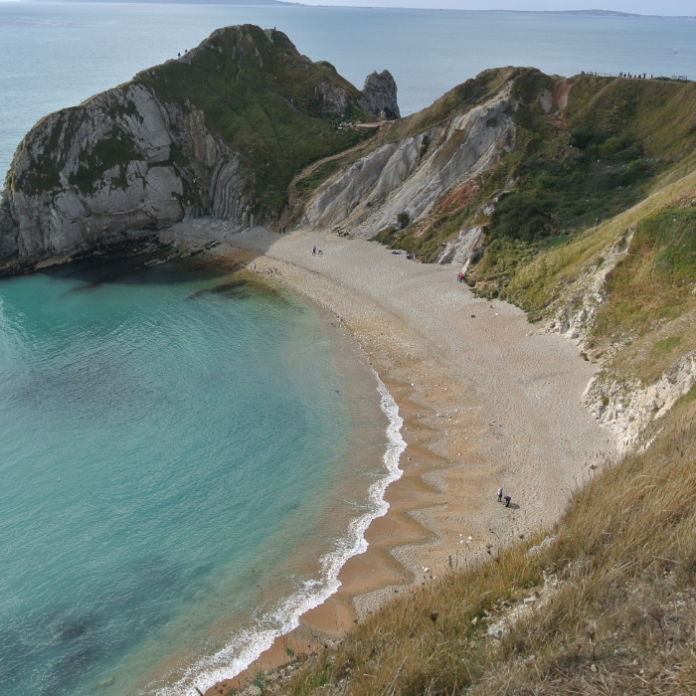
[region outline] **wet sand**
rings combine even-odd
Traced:
[[[310,650],[337,636],[411,583],[421,583],[470,563],[532,531],[553,524],[564,511],[571,492],[591,476],[590,464],[600,464],[615,455],[614,444],[582,406],[580,397],[596,368],[579,357],[573,344],[557,336],[537,335],[521,310],[502,302],[475,298],[465,284],[456,283],[456,268],[413,262],[370,241],[342,239],[327,233],[302,231],[284,235],[258,228],[231,236],[222,225],[198,221],[173,227],[163,236],[184,246],[216,238],[222,243],[210,253],[221,260],[249,256],[248,269],[303,295],[334,313],[362,346],[397,403],[404,421],[402,434],[408,445],[400,461],[404,476],[388,488],[385,498],[391,506],[387,515],[374,521],[366,534],[369,551],[348,561],[339,575],[342,587],[331,599],[303,616],[302,626],[261,657],[241,678],[227,683],[239,686],[250,673],[286,662],[287,650]],[[500,485],[513,497],[510,509],[498,503],[495,493]],[[221,689],[213,687],[207,693],[219,695]],[[313,256],[314,246],[323,252]]]

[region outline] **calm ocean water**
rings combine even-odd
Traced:
[[[399,443],[395,410],[370,373],[352,342],[310,306],[251,287],[209,293],[225,280],[183,268],[127,269],[110,266],[92,270],[73,268],[0,282],[0,694],[67,696],[192,693],[191,684],[204,686],[246,664],[281,631],[291,628],[299,613],[332,592],[341,562],[360,549],[364,525],[380,510],[380,491],[395,471]],[[371,70],[389,68],[396,77],[403,114],[419,110],[457,84],[489,67],[522,63],[560,74],[627,71],[696,77],[696,21],[332,8],[263,8],[223,6],[1,3],[0,14],[0,167],[4,172],[22,135],[47,112],[76,103],[196,44],[220,26],[250,22],[283,30],[311,59],[327,59],[358,86]],[[379,468],[389,441],[387,468]]]
[[[305,304],[252,287],[224,289],[225,279],[173,267],[130,271],[110,265],[95,269],[68,268],[0,282],[0,694],[8,695],[82,696],[98,692],[108,696],[136,693],[186,693],[192,677],[202,687],[246,664],[278,634],[294,626],[297,616],[335,590],[337,568],[361,547],[365,525],[379,511],[386,470],[379,471],[387,440],[376,380],[350,338]]]

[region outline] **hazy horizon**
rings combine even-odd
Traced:
[[[696,9],[692,0],[527,0],[523,3],[518,0],[373,0],[294,0],[291,4],[298,4],[310,6],[345,7],[373,7],[386,8],[444,10],[483,11],[552,12],[562,12],[596,10],[642,15],[672,17],[696,15]],[[178,4],[225,4],[225,0],[173,0]],[[154,2],[158,4],[167,0],[122,0],[126,2]],[[43,0],[0,0],[0,2],[40,2]],[[69,2],[73,1],[86,2],[91,0],[46,0],[51,2],[60,1]],[[120,0],[92,0],[96,2],[117,2]],[[246,4],[248,3],[231,0],[229,4]],[[249,5],[258,4],[253,0],[248,0]]]

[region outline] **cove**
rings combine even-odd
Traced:
[[[245,666],[270,636],[286,630],[297,614],[325,592],[333,570],[361,539],[350,538],[352,520],[375,509],[368,490],[386,474],[381,466],[388,420],[381,410],[376,381],[355,344],[325,316],[303,301],[215,271],[169,264],[148,269],[134,261],[69,267],[0,282],[0,568],[0,692],[7,696],[23,694],[85,696],[89,694],[184,693],[198,674]]]

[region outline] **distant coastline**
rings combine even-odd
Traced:
[[[485,11],[472,10],[478,12],[490,12],[512,14],[554,15],[577,16],[625,18],[658,19],[696,19],[696,16],[660,15],[646,15],[605,10],[568,10],[546,11],[502,10],[483,10]]]
[[[115,3],[121,4],[125,3],[136,4],[171,4],[194,5],[200,4],[211,5],[261,6],[275,7],[286,6],[290,6],[301,7],[308,6],[301,3],[289,2],[282,0],[27,0],[33,2],[77,3],[90,4],[94,3],[98,4]]]
[[[481,14],[513,14],[536,15],[556,15],[586,17],[657,19],[669,19],[692,20],[696,19],[696,15],[689,16],[679,15],[645,15],[616,11],[596,9],[588,10],[558,10],[554,11],[546,10],[511,10],[505,9],[483,10],[447,8],[384,7],[377,5],[354,6],[350,5],[309,5],[305,3],[282,0],[26,0],[32,2],[83,3],[178,4],[196,5],[201,4],[207,5],[270,6],[280,7],[284,6],[317,8],[321,7],[361,9],[372,9],[430,11],[465,12]]]

